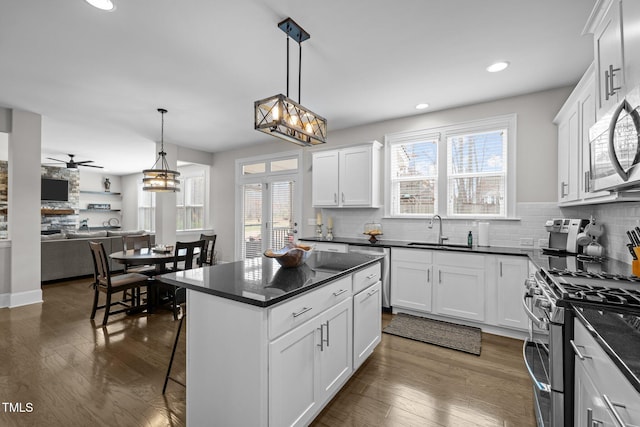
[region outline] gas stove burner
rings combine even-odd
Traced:
[[[640,294],[639,290],[610,288],[606,287],[594,286],[585,284],[563,283],[559,285],[565,300],[573,300],[598,303],[621,306],[640,307]]]
[[[549,273],[556,276],[565,277],[577,277],[598,279],[605,280],[623,281],[632,282],[639,282],[640,278],[633,276],[625,276],[620,274],[616,274],[604,272],[592,272],[580,270],[576,271],[566,270],[562,270],[554,268],[549,269]]]

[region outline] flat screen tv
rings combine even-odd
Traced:
[[[46,178],[42,178],[41,183],[41,201],[68,201],[68,189],[69,185],[67,180],[63,180]]]

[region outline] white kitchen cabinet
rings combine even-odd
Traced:
[[[335,394],[352,373],[352,301],[350,297],[318,316],[280,337],[269,345],[270,360],[269,385],[269,408],[270,426],[302,426],[308,424],[317,411],[318,407]]]
[[[596,90],[597,96],[596,115],[598,119],[605,114],[624,97],[625,89],[624,79],[625,69],[623,61],[623,50],[621,6],[621,0],[599,0],[595,7],[590,20],[587,24],[588,32],[593,33],[594,43],[594,55],[596,75]]]
[[[436,251],[434,258],[434,289],[435,313],[455,317],[478,321],[485,321],[485,299],[487,292],[485,284],[485,260],[484,255],[469,254],[440,251]]]
[[[640,55],[637,53],[640,52],[640,31],[637,30],[640,23],[640,3],[636,0],[624,0],[622,5],[623,48],[625,71],[625,85],[628,91],[640,85]]]
[[[339,151],[334,150],[330,151],[321,151],[313,153],[312,158],[312,206],[337,207],[339,204],[338,198],[339,190],[339,176],[338,172],[339,164]]]
[[[558,125],[558,179],[559,183],[558,194],[558,200],[560,204],[575,201],[578,197],[579,175],[578,167],[580,163],[578,154],[579,146],[578,134],[579,130],[578,112],[577,105],[572,104],[570,109],[562,119]]]
[[[579,319],[574,319],[574,337],[573,342],[575,358],[575,378],[576,394],[574,400],[574,412],[575,420],[587,420],[588,410],[592,409],[592,420],[599,421],[606,426],[617,426],[620,424],[615,421],[614,411],[626,425],[640,425],[640,395],[618,368]],[[588,425],[584,423],[574,425]]]
[[[367,358],[373,351],[381,340],[381,318],[380,314],[382,303],[381,281],[377,281],[376,283],[356,294],[353,298],[353,369],[356,370]]]
[[[380,172],[381,166],[381,151],[382,145],[376,141],[366,144],[336,150],[320,151],[312,153],[312,206],[317,207],[376,207],[380,206],[381,194]]]
[[[524,282],[528,276],[528,259],[523,257],[505,256],[495,256],[497,277],[495,281],[496,285],[497,299],[497,314],[496,323],[500,326],[502,326],[524,330],[528,329],[528,319],[523,309],[521,304],[524,291]]]
[[[431,312],[432,308],[432,290],[433,268],[432,263],[433,255],[433,251],[418,249],[412,249],[392,248],[391,253],[391,306],[395,308],[403,308],[425,312]]]
[[[574,426],[593,426],[604,427],[615,426],[608,413],[592,379],[588,373],[584,365],[577,360],[575,365],[574,418]]]

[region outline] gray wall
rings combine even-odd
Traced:
[[[384,141],[384,134],[435,127],[513,113],[517,113],[517,202],[538,203],[555,202],[557,197],[557,130],[552,121],[573,88],[565,87],[546,91],[489,102],[380,122],[348,129],[332,131],[329,117],[329,141],[319,149],[357,144],[372,140]],[[212,185],[214,227],[218,235],[217,246],[221,260],[232,260],[234,252],[234,223],[238,213],[234,211],[235,185],[235,159],[293,150],[295,145],[273,138],[252,147],[214,154]],[[313,236],[313,227],[307,225],[307,218],[315,218],[315,211],[311,206],[311,153],[315,148],[305,148],[303,159],[303,210],[301,236]],[[363,217],[382,216],[381,212],[361,209]]]

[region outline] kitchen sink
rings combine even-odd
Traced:
[[[468,245],[460,244],[454,244],[446,243],[440,244],[433,242],[412,242],[407,244],[409,245],[407,246],[417,246],[437,248],[448,248],[471,249]]]

